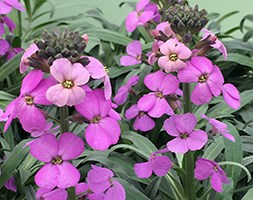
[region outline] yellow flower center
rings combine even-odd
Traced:
[[[204,75],[200,76],[198,81],[199,83],[203,83],[207,81],[208,76],[207,75]]]
[[[101,116],[95,116],[91,121],[91,123],[95,123],[95,124],[99,123],[102,118]]]
[[[108,74],[109,73],[109,69],[105,66],[103,67],[105,72]]]
[[[219,170],[217,165],[213,167],[214,171],[216,172],[220,171]]]
[[[163,94],[161,93],[163,92],[156,92],[156,94],[155,92],[156,96],[160,98],[164,98]]]
[[[25,96],[25,98],[24,99],[27,105],[33,105],[34,104],[33,97],[29,96]]]
[[[57,165],[55,164],[60,164],[64,161],[60,158],[62,157],[56,156],[55,158],[51,160],[51,163]]]
[[[169,59],[172,61],[176,61],[178,59],[178,55],[174,53],[173,53],[169,55]]]
[[[69,80],[67,80],[62,83],[63,87],[69,89],[73,87],[74,85],[73,81]]]
[[[181,135],[180,133],[180,138],[184,139],[188,138],[188,134],[186,133],[182,133]]]

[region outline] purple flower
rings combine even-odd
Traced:
[[[68,196],[67,191],[64,189],[59,188],[52,190],[53,189],[43,188],[39,188],[36,193],[36,198],[40,200],[57,200],[55,199],[63,200],[67,200]]]
[[[209,178],[207,177],[211,177],[210,182],[213,189],[217,192],[222,192],[222,183],[229,183],[229,179],[227,177],[225,173],[217,163],[211,160],[210,160],[203,158],[199,158],[196,162],[196,166],[194,171],[194,175],[197,180],[203,180]]]
[[[138,130],[146,132],[147,131],[151,130],[155,127],[155,123],[153,119],[150,117],[144,112],[140,111],[137,105],[135,104],[134,103],[127,111],[126,109],[125,115],[126,119],[130,120],[131,119],[135,118],[134,125],[133,123],[134,130]]]
[[[16,186],[14,177],[11,177],[11,179],[10,177],[4,185],[8,190],[13,190],[11,191],[17,192],[17,186]]]
[[[76,110],[83,116],[91,122],[87,127],[85,133],[85,137],[87,142],[93,149],[102,151],[107,150],[109,146],[118,142],[120,134],[120,127],[116,119],[110,116],[109,114],[112,108],[112,103],[110,100],[106,100],[102,89],[97,89],[92,92],[87,92],[86,97],[81,103],[75,106]]]
[[[25,8],[23,7],[23,3],[22,5],[18,0],[1,0],[0,3],[0,15],[3,14],[5,15],[6,14],[10,13],[12,9],[13,8],[14,8],[23,12],[24,10],[25,12]]]
[[[155,153],[152,153],[150,157],[148,162],[138,163],[134,165],[134,170],[136,175],[140,178],[149,178],[152,174],[153,171],[157,176],[165,176],[171,168],[172,167],[172,163],[170,159],[166,156],[156,156]]]
[[[48,133],[53,134],[57,135],[55,134],[59,133],[58,129],[61,127],[57,126],[53,128],[52,129],[53,125],[53,122],[48,122],[43,130],[34,130],[31,132],[31,136],[34,137],[38,137],[44,134],[50,134]]]
[[[141,26],[143,25],[152,19],[155,15],[153,8],[147,7],[149,4],[150,0],[141,0],[137,3],[136,7],[136,11],[129,13],[126,19],[126,28],[128,32],[132,32],[138,27],[136,26]]]
[[[224,84],[222,87],[222,92],[225,102],[232,108],[236,110],[240,107],[240,94],[236,87],[234,85],[230,84]]]
[[[133,41],[127,45],[126,51],[128,55],[126,56],[122,56],[120,60],[120,64],[123,66],[130,66],[140,64],[142,63],[142,45],[140,41]]]
[[[157,25],[155,30],[153,31],[152,32],[155,37],[161,36],[161,33],[159,32],[161,32],[169,38],[171,37],[174,38],[176,37],[175,33],[173,32],[171,28],[169,23],[167,22],[163,22]]]
[[[235,139],[233,135],[229,134],[229,129],[228,131],[227,126],[226,124],[219,121],[213,118],[208,118],[206,115],[202,114],[201,113],[201,117],[207,120],[208,120],[208,121],[212,126],[212,134],[214,134],[214,135],[218,133],[220,133],[222,135],[226,138],[234,142],[235,142]]]
[[[14,56],[23,51],[23,49],[18,47],[16,48],[14,48],[10,47],[8,52],[6,52],[6,57],[7,61],[12,59]]]
[[[1,56],[5,55],[8,51],[10,47],[9,43],[4,39],[1,39],[0,37],[0,56]]]
[[[223,83],[224,83],[224,79],[222,74],[219,68],[215,65],[213,65],[211,61],[205,57],[193,57],[190,62],[187,62],[187,66],[183,69],[179,70],[178,75],[179,80],[184,83],[189,83],[196,82],[197,84],[194,89],[191,95],[191,100],[194,104],[199,105],[209,103],[213,96],[215,96],[216,97],[220,95]]]
[[[188,59],[191,55],[191,50],[186,46],[182,43],[178,42],[179,41],[175,38],[176,39],[170,39],[160,46],[160,49],[161,53],[165,56],[161,56],[158,60],[158,65],[162,68],[168,73],[173,72],[185,67],[187,65],[181,60]]]
[[[28,69],[29,63],[27,62],[29,62],[28,58],[38,50],[38,46],[37,48],[36,44],[32,43],[34,44],[32,44],[27,48],[25,52],[21,58],[21,60],[19,70],[21,74],[25,73]]]
[[[104,198],[105,194],[103,192],[98,194],[93,192],[91,189],[89,189],[88,185],[84,182],[80,183],[78,183],[75,187],[76,194],[80,199],[86,197],[88,198],[86,199],[93,200],[104,200]]]
[[[137,84],[139,80],[139,77],[137,76],[133,76],[129,78],[126,84],[120,87],[116,95],[115,94],[114,101],[115,101],[117,105],[121,105],[125,103],[129,94],[130,90],[131,92],[132,86],[133,86]]]
[[[186,114],[173,115],[168,119],[164,122],[164,127],[167,133],[172,136],[176,137],[176,138],[168,142],[167,145],[168,149],[172,152],[179,153],[185,153],[190,150],[193,151],[201,149],[207,142],[208,138],[206,133],[204,131],[200,130],[194,130],[195,127],[197,123],[197,119],[196,119],[195,115],[194,115],[190,113],[186,113]]]
[[[137,102],[138,108],[142,111],[147,112],[149,116],[156,118],[162,117],[161,116],[166,113],[170,115],[174,113],[172,109],[166,100],[166,96],[170,95],[175,93],[179,87],[179,82],[177,78],[171,74],[166,74],[162,71],[158,71],[147,75],[144,80],[144,84],[145,84],[147,88],[153,91],[145,95],[139,99],[138,104]]]
[[[210,37],[209,40],[210,40],[215,44],[210,45],[210,46],[219,50],[222,54],[225,60],[227,59],[227,51],[225,46],[224,45],[217,37],[214,33],[206,29],[203,29],[200,31],[204,33],[202,37],[202,40],[207,39],[205,38]]]
[[[50,68],[50,72],[54,79],[58,81],[58,84],[52,86],[47,90],[46,95],[47,99],[51,102],[60,107],[66,105],[70,106],[78,104],[83,100],[85,96],[85,92],[80,86],[84,85],[89,81],[90,75],[88,71],[79,63],[75,63],[72,65],[70,61],[68,59],[62,58],[54,61],[52,66]]]
[[[71,160],[79,156],[84,150],[84,144],[81,138],[77,137],[74,133],[65,133],[61,134],[59,140],[52,134],[44,134],[39,138],[33,141],[30,145],[30,153],[37,159],[41,161],[47,163],[35,174],[35,181],[38,186],[45,188],[52,189],[56,186],[60,188],[67,188],[73,186],[77,184],[80,178],[80,174],[78,170],[70,163],[66,161]]]
[[[5,32],[4,24],[6,24],[9,29],[9,31],[13,33],[13,29],[17,28],[16,27],[15,23],[9,18],[6,16],[1,16],[0,14],[0,36],[2,36]]]

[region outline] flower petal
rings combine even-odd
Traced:
[[[167,143],[167,146],[170,151],[176,153],[184,154],[185,153],[189,150],[187,146],[187,143],[185,139],[177,138],[176,138],[172,140]]]
[[[135,57],[130,56],[126,55],[128,56],[122,56],[120,59],[120,64],[123,66],[131,66],[139,64],[141,64],[141,61],[136,59]]]
[[[72,71],[71,78],[76,86],[80,86],[85,84],[89,81],[90,75],[87,69],[83,67],[83,65],[79,63],[76,63],[72,65]]]
[[[214,173],[215,173],[213,168],[214,166],[208,159],[200,158],[196,161],[196,164],[194,172],[194,177],[198,180],[202,180],[206,179],[212,175]]]
[[[176,123],[176,128],[178,129],[180,133],[191,133],[196,125],[197,123],[197,119],[194,114],[190,113],[185,113],[187,114],[176,115],[175,121]]]
[[[166,156],[155,156],[155,158],[151,161],[152,165],[152,168],[154,172],[157,176],[165,176],[168,172],[172,166],[172,163],[170,159]]]
[[[165,120],[164,123],[164,127],[167,133],[172,136],[179,137],[180,133],[176,126],[176,121],[177,115],[172,115],[170,118]]]
[[[148,109],[148,115],[155,118],[158,118],[165,114],[169,109],[169,105],[167,101],[166,102],[165,98],[161,98],[157,97],[155,102],[153,106],[149,111]]]
[[[137,104],[139,109],[141,110],[139,111],[144,111],[146,112],[150,110],[154,105],[156,102],[157,97],[156,97],[155,93],[148,93],[150,94],[142,95],[144,96],[139,99]]]
[[[222,182],[218,174],[219,173],[214,173],[211,177],[210,182],[213,189],[217,192],[222,192],[223,188],[222,190]]]
[[[138,163],[134,165],[134,169],[135,173],[137,176],[137,177],[142,178],[147,178],[151,176],[152,174],[152,167],[150,162],[144,162],[142,163]]]
[[[106,72],[105,72],[103,64],[98,60],[92,57],[88,56],[84,57],[87,58],[88,58],[90,62],[89,63],[85,68],[87,69],[90,74],[90,76],[94,79],[99,79],[105,76],[106,74]]]
[[[138,24],[139,19],[138,18],[138,14],[135,10],[134,12],[129,13],[126,18],[126,28],[128,32],[133,32],[136,28]]]
[[[133,105],[129,108],[126,110],[125,115],[126,119],[132,119],[136,117],[139,113],[139,109],[137,105],[135,104]]]
[[[153,119],[148,116],[147,114],[142,114],[144,115],[138,116],[137,117],[133,125],[133,126],[135,130],[139,130],[145,132],[151,130],[155,127],[155,123]]]
[[[187,66],[183,68],[178,71],[178,78],[180,81],[181,82],[185,83],[198,82],[199,78],[200,77],[202,73],[197,69],[189,62],[186,62]]]
[[[56,186],[57,186],[58,181],[57,179],[59,172],[57,166],[50,163],[49,163],[45,165],[36,173],[36,174],[34,179],[36,184],[41,187],[45,188],[52,189]]]
[[[192,57],[191,61],[190,61],[193,66],[203,74],[208,74],[212,73],[214,65],[212,63],[208,58],[200,56],[194,56],[196,57]]]
[[[196,130],[194,131],[190,134],[189,135],[187,139],[186,138],[188,148],[193,151],[198,150],[199,150],[206,144],[208,140],[208,136],[207,136],[206,132],[205,132],[201,130]]]
[[[113,181],[113,186],[110,187],[106,192],[104,198],[104,200],[125,200],[126,198],[126,193],[124,188],[118,181],[114,180]]]
[[[160,88],[160,86],[163,80],[166,75],[165,73],[160,70],[159,71],[149,74],[144,78],[144,83],[148,89],[152,90],[153,91],[158,91]]]
[[[212,98],[213,97],[211,92],[207,84],[208,83],[198,83],[195,87],[191,95],[191,101],[196,105],[200,105],[205,104],[210,102]]]
[[[38,85],[41,81],[43,77],[43,72],[40,70],[32,70],[32,71],[28,73],[25,77],[22,82],[21,90],[20,91],[21,95],[26,95],[27,93],[29,94],[34,88],[38,86]]]
[[[163,95],[166,95],[175,93],[179,87],[179,82],[177,78],[173,75],[171,74],[167,74],[162,80],[161,84],[159,88],[160,91],[162,91]]]
[[[67,80],[72,80],[71,77],[73,67],[71,63],[68,59],[64,58],[61,58],[54,61],[52,66],[50,68],[50,73],[55,79],[56,80],[61,83]]]

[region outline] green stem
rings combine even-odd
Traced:
[[[205,200],[207,196],[210,192],[212,188],[213,187],[209,187],[209,190],[208,188],[202,196],[201,196],[200,200]]]
[[[75,189],[75,187],[69,187],[68,189],[67,187],[68,196],[68,200],[76,200]]]
[[[186,196],[188,199],[189,200],[196,200],[196,190],[194,182],[194,164],[195,166],[194,152],[188,151],[184,156],[183,163],[183,167],[186,173],[184,177],[185,191]],[[183,107],[184,109],[184,113],[186,113],[191,112],[191,108],[190,91],[190,85],[185,83],[184,85],[183,83],[183,91],[184,103]]]

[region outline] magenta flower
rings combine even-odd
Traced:
[[[176,71],[185,67],[187,65],[181,60],[188,59],[191,55],[191,50],[186,46],[182,43],[178,42],[176,38],[174,39],[170,39],[160,46],[160,49],[161,53],[165,56],[161,56],[158,60],[158,65],[162,68],[168,73]]]
[[[208,122],[212,125],[212,129],[211,133],[214,135],[217,135],[215,134],[219,133],[225,137],[226,138],[234,142],[235,142],[235,139],[233,135],[229,134],[229,130],[227,129],[227,125],[224,123],[217,120],[213,118],[208,118],[206,115],[202,114],[201,113],[201,117],[207,120],[208,120]]]
[[[149,178],[152,174],[153,171],[157,176],[165,176],[171,168],[172,167],[172,163],[170,159],[166,156],[156,156],[155,153],[152,153],[150,157],[148,162],[138,163],[134,165],[134,170],[136,175],[140,178]]]
[[[155,123],[153,119],[150,117],[144,112],[140,111],[137,105],[135,104],[134,103],[127,111],[126,109],[125,115],[126,119],[130,120],[131,119],[135,118],[134,125],[133,123],[134,130],[138,130],[146,132],[147,131],[151,130],[155,127]]]
[[[126,28],[128,32],[132,32],[138,27],[136,26],[141,26],[145,24],[149,21],[154,17],[154,11],[149,8],[148,9],[147,11],[146,6],[149,4],[150,0],[141,0],[137,3],[136,7],[136,11],[129,13],[126,19]]]
[[[1,39],[0,37],[0,56],[1,56],[5,55],[8,51],[10,47],[9,43],[4,39]]]
[[[200,130],[194,130],[195,127],[197,123],[197,119],[196,119],[195,115],[194,115],[190,113],[185,113],[187,114],[172,115],[169,119],[165,120],[164,125],[164,127],[167,133],[172,136],[176,137],[176,138],[168,142],[167,145],[168,149],[172,152],[179,153],[185,153],[189,151],[194,151],[199,150],[207,143],[208,139],[207,135],[204,131]]]
[[[142,111],[147,112],[149,116],[156,118],[162,117],[161,116],[166,113],[170,115],[174,113],[172,109],[169,105],[166,99],[167,96],[176,92],[179,87],[179,82],[177,78],[171,74],[166,74],[162,71],[158,71],[147,75],[144,80],[144,83],[148,89],[152,90],[153,92],[147,94],[142,97],[139,100],[137,104],[139,109]]]
[[[212,64],[212,62],[208,59],[204,57],[196,56],[191,59],[191,61],[187,62],[187,66],[183,69],[179,70],[178,75],[179,80],[184,83],[187,83],[196,82],[197,84],[194,89],[191,95],[191,100],[194,104],[199,105],[209,103],[213,96],[219,96],[221,92],[222,86],[224,82],[224,79],[222,74],[218,66]]]
[[[72,65],[70,61],[68,59],[62,58],[54,61],[52,66],[50,68],[50,72],[54,79],[58,81],[58,84],[55,85],[51,87],[47,90],[46,95],[47,99],[56,105],[60,107],[66,105],[70,106],[78,104],[83,100],[85,96],[85,92],[80,86],[84,85],[85,84],[89,81],[90,75],[88,71],[79,63],[76,63]]]
[[[92,168],[88,173],[87,178],[87,182],[89,189],[90,189],[96,194],[100,194],[104,192],[105,193],[104,198],[104,200],[124,200],[126,199],[126,195],[125,191],[123,187],[118,181],[112,179],[114,175],[112,171],[106,168],[100,167],[93,165],[92,164]]]
[[[114,117],[108,116],[112,108],[112,103],[110,100],[106,100],[102,89],[97,89],[92,92],[87,92],[86,97],[81,103],[75,106],[76,110],[83,116],[91,122],[87,127],[85,133],[85,137],[87,142],[93,149],[102,151],[107,150],[109,146],[118,142],[120,134],[120,127],[117,121]]]
[[[211,41],[215,43],[211,45],[210,46],[217,49],[221,52],[223,57],[224,57],[225,61],[227,58],[227,51],[225,46],[224,45],[217,37],[214,33],[206,29],[203,29],[200,31],[204,33],[202,37],[202,40],[207,39],[205,38],[210,37],[209,40],[211,40]]]
[[[139,77],[137,76],[133,76],[129,78],[126,84],[120,87],[117,93],[114,98],[114,102],[115,101],[117,105],[121,105],[125,103],[129,94],[129,92],[131,92],[133,86],[137,84],[139,80]]]
[[[48,122],[43,130],[34,130],[31,132],[31,136],[34,137],[38,137],[44,134],[50,134],[48,133],[56,135],[58,132],[59,134],[59,128],[61,127],[57,126],[53,128],[52,129],[53,125],[53,122]]]
[[[169,38],[175,38],[176,36],[174,32],[172,30],[169,23],[167,22],[163,22],[157,25],[155,30],[152,31],[152,34],[156,37],[162,36],[161,35],[160,31],[161,32],[166,36]]]
[[[98,194],[96,193],[92,193],[94,192],[90,189],[89,189],[88,185],[84,182],[80,183],[78,183],[75,187],[76,194],[79,199],[87,197],[87,199],[92,200],[104,200],[105,194],[103,192]]]
[[[34,44],[32,44],[27,48],[25,52],[21,58],[21,60],[19,70],[21,74],[25,73],[28,69],[29,63],[27,62],[29,62],[28,58],[38,50],[38,46],[37,48],[36,44],[32,43]]]
[[[105,67],[104,67],[102,63],[96,59],[92,57],[86,56],[86,58],[88,58],[90,62],[89,63],[85,68],[87,69],[90,74],[91,78],[96,79],[102,79],[102,80],[104,84],[104,89],[105,97],[108,101],[111,97],[112,93],[112,89],[109,76],[108,75],[108,69]]]
[[[59,140],[52,134],[44,134],[39,138],[33,141],[30,145],[30,153],[37,159],[41,161],[47,163],[35,174],[35,181],[38,186],[45,188],[52,189],[56,186],[60,188],[67,188],[73,186],[77,184],[80,178],[80,174],[78,170],[70,163],[66,161],[71,160],[79,156],[84,150],[84,144],[81,138],[77,137],[74,133],[65,133],[61,134]]]
[[[229,183],[229,179],[227,177],[225,173],[217,163],[211,160],[210,160],[203,158],[199,158],[196,162],[196,166],[194,171],[194,175],[197,180],[203,180],[209,178],[207,177],[211,177],[210,182],[213,189],[217,192],[222,192],[222,183]]]
[[[16,186],[14,177],[11,177],[11,179],[10,177],[4,185],[8,190],[12,190],[13,192],[17,192],[17,186]]]
[[[150,65],[154,65],[154,64],[158,59],[159,54],[160,56],[160,47],[163,43],[164,45],[164,42],[158,40],[154,40],[153,44],[152,45],[152,52],[148,52],[147,57],[148,55],[148,62]]]
[[[240,94],[236,87],[234,85],[230,84],[224,84],[222,87],[222,92],[225,102],[232,108],[236,110],[240,107]]]
[[[6,24],[9,29],[9,31],[13,33],[13,29],[17,28],[16,27],[15,23],[9,18],[6,16],[1,16],[0,14],[0,36],[2,36],[5,32],[4,24]]]
[[[24,4],[22,4],[17,0],[1,0],[0,3],[0,15],[2,15],[3,13],[3,15],[7,14],[11,12],[12,8],[14,8],[18,10],[23,12],[24,10],[25,12],[25,9],[23,5]]]
[[[63,200],[67,200],[68,196],[67,191],[64,189],[59,188],[52,190],[53,189],[43,188],[39,188],[36,193],[36,198],[40,200],[57,200],[55,199]]]
[[[120,64],[123,66],[130,66],[140,64],[142,63],[142,46],[141,42],[137,41],[133,41],[127,45],[126,51],[128,55],[126,56],[122,56],[120,60]]]
[[[6,57],[7,61],[10,60],[16,55],[24,50],[24,49],[18,47],[16,48],[10,47],[8,52],[6,52]]]

